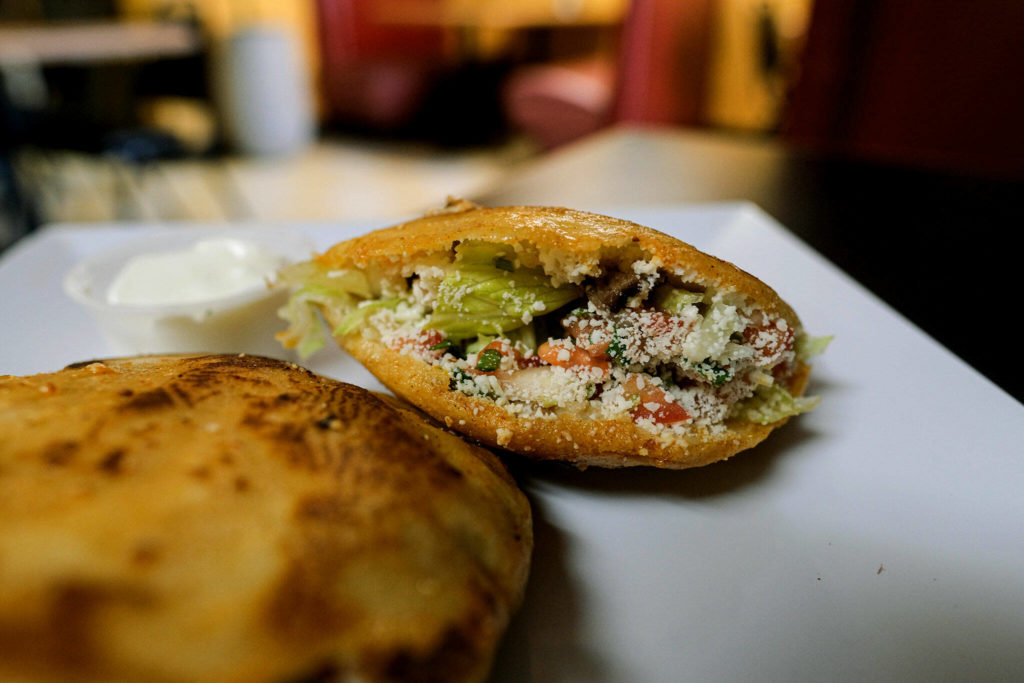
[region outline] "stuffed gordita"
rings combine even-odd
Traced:
[[[483,443],[532,457],[611,467],[634,465],[686,468],[718,461],[756,444],[791,417],[814,407],[816,399],[802,398],[809,371],[808,357],[822,348],[826,339],[808,339],[796,314],[769,286],[738,268],[657,231],[624,220],[562,208],[520,207],[487,208],[452,200],[444,211],[337,244],[325,253],[285,271],[281,279],[297,288],[282,314],[291,324],[279,339],[307,355],[325,342],[315,310],[321,311],[337,341],[390,389],[452,428]]]
[[[114,359],[76,364],[61,371],[26,377],[0,377],[0,681],[96,683],[100,682],[486,681],[498,640],[523,595],[533,543],[528,502],[495,455],[449,433],[404,403],[316,375],[293,364],[254,356],[192,354]]]

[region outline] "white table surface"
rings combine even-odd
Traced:
[[[724,463],[688,471],[567,469],[552,465],[512,464],[534,506],[537,544],[525,604],[512,623],[496,664],[495,681],[803,681],[1022,680],[1024,664],[1024,407],[941,347],[751,205],[728,205],[623,207],[610,212],[679,236],[760,276],[793,305],[812,334],[835,334],[835,341],[816,365],[809,391],[824,398],[816,412],[797,418],[756,448]],[[4,254],[0,264],[0,373],[20,374],[53,370],[72,362],[109,353],[93,322],[60,291],[62,274],[83,255],[141,232],[142,227],[63,227],[47,228]],[[357,384],[380,386],[340,350],[330,349],[311,359],[310,368]],[[365,224],[299,225],[321,247],[375,227]]]

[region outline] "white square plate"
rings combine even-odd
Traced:
[[[809,392],[824,397],[820,407],[776,432],[765,443],[724,463],[680,472],[647,469],[578,471],[548,464],[512,463],[533,504],[536,526],[534,565],[523,609],[514,620],[497,660],[495,681],[719,681],[1007,680],[1024,678],[1024,408],[749,204],[728,205],[609,208],[607,212],[650,225],[739,265],[769,283],[797,310],[810,334],[835,334],[835,340],[816,366]],[[21,242],[0,260],[0,373],[21,374],[54,370],[72,362],[110,354],[91,318],[61,293],[63,273],[84,256],[147,228],[123,226],[52,226]],[[341,351],[329,348],[306,363],[314,371],[373,388],[381,385]],[[364,224],[290,226],[308,233],[320,248],[379,226]]]

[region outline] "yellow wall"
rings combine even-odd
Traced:
[[[718,0],[712,34],[707,98],[705,115],[710,124],[724,127],[755,130],[772,130],[777,123],[810,16],[812,0]],[[759,14],[766,9],[771,12],[777,29],[781,68],[776,74],[763,74],[758,63],[759,49]]]

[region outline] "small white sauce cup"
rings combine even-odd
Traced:
[[[100,327],[114,354],[133,355],[137,354],[194,352],[247,353],[294,361],[294,354],[280,345],[273,335],[287,326],[276,313],[286,302],[289,294],[285,286],[269,288],[264,282],[236,293],[196,302],[152,305],[109,303],[107,297],[111,285],[128,260],[143,254],[189,249],[199,241],[223,239],[239,240],[256,244],[281,256],[286,264],[309,259],[315,249],[312,240],[298,231],[267,227],[213,229],[180,227],[154,230],[86,258],[68,272],[63,283],[66,294],[86,308]]]

